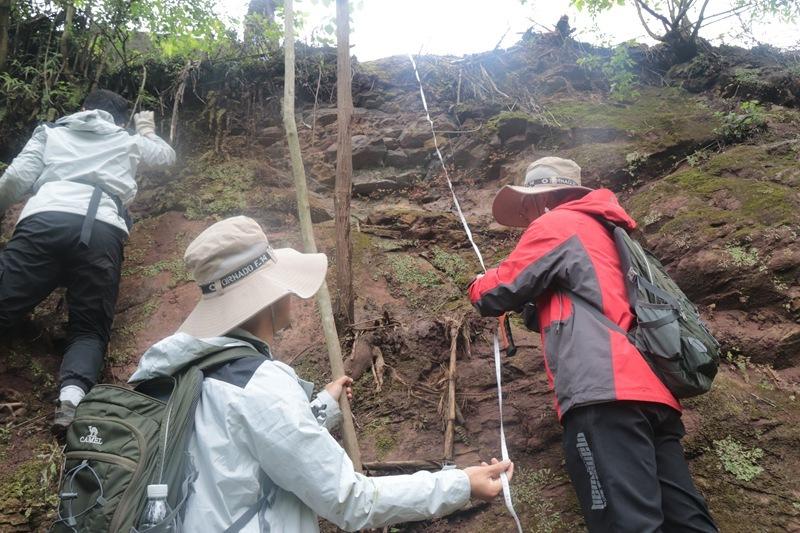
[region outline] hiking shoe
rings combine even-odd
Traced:
[[[72,402],[67,400],[65,401],[59,401],[55,413],[51,428],[51,432],[57,436],[64,436],[68,427],[72,422],[74,420],[77,406]]]

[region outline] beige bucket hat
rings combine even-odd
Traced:
[[[493,215],[497,222],[506,226],[519,227],[527,227],[532,221],[524,206],[525,199],[534,196],[540,196],[542,201],[537,205],[546,205],[552,207],[561,203],[580,198],[593,189],[581,186],[581,169],[574,161],[555,157],[544,157],[533,162],[527,168],[523,186],[507,185],[502,188],[495,197],[492,208]],[[544,214],[540,212],[536,216]]]
[[[200,338],[220,336],[246,321],[266,307],[287,295],[292,294],[304,299],[309,298],[317,292],[325,279],[327,267],[327,257],[321,253],[305,254],[290,248],[273,249],[259,224],[248,217],[238,216],[216,223],[201,233],[187,248],[183,260],[201,289],[202,298],[178,330]]]

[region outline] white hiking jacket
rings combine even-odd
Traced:
[[[150,166],[164,166],[174,164],[175,152],[166,142],[154,134],[146,137],[137,134],[131,135],[124,129],[114,124],[112,114],[102,110],[91,110],[68,115],[56,121],[56,128],[40,124],[29,141],[0,178],[0,214],[30,191],[35,193],[22,210],[19,220],[36,213],[56,211],[85,215],[94,189],[89,185],[73,181],[82,180],[97,184],[118,197],[125,207],[132,202],[137,192],[136,171],[140,162]],[[128,233],[125,221],[118,215],[116,205],[110,197],[103,193],[98,209],[96,219],[119,228]]]
[[[385,477],[367,477],[354,472],[350,459],[328,431],[341,417],[338,405],[326,391],[321,391],[314,401],[310,401],[313,385],[300,379],[291,368],[280,361],[243,359],[227,365],[223,371],[207,373],[195,417],[195,429],[188,447],[199,475],[185,509],[184,522],[186,532],[222,532],[266,496],[266,502],[241,531],[245,533],[297,533],[318,532],[318,515],[348,531],[432,518],[455,512],[468,503],[470,494],[469,479],[461,469]],[[227,337],[197,339],[182,332],[158,342],[144,354],[130,381],[135,382],[166,374],[187,361],[225,346],[250,346],[247,342]],[[253,339],[253,346],[261,342],[241,330],[234,330],[235,335]]]

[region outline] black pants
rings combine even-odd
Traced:
[[[640,402],[612,402],[572,408],[563,418],[566,466],[579,500],[590,532],[631,533],[672,532],[717,532],[704,500],[694,487],[680,442],[685,432],[679,413],[664,405]]]
[[[95,222],[88,247],[79,243],[84,216],[58,212],[43,212],[25,218],[19,222],[10,241],[0,253],[0,333],[5,337],[12,333],[18,321],[59,286],[65,286],[68,308],[67,345],[60,372],[61,386],[72,384],[87,390],[97,382],[110,336],[119,285],[124,243],[128,236],[121,229],[99,221]]]

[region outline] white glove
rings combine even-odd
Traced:
[[[142,111],[134,115],[134,120],[136,132],[141,135],[147,137],[155,134],[155,130],[154,111]]]

